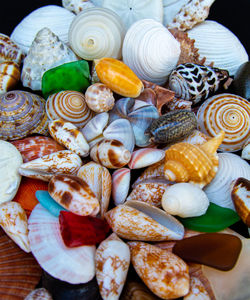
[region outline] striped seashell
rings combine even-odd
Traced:
[[[53,299],[49,292],[44,288],[39,288],[34,290],[29,294],[28,294],[24,300],[53,300]]]
[[[95,112],[99,113],[104,112],[106,112],[112,109],[114,105],[115,101],[114,96],[113,98],[113,93],[105,84],[101,83],[95,83],[88,87],[85,93],[85,96],[86,102],[89,108]]]
[[[79,128],[81,128],[89,122],[93,118],[94,114],[88,107],[86,103],[84,95],[81,93],[76,91],[72,91],[66,90],[68,91],[63,91],[53,94],[49,96],[46,102],[46,112],[49,119],[52,120],[61,119],[67,122],[70,122]]]
[[[165,158],[165,151],[163,150],[151,148],[145,148],[143,149],[139,149],[133,152],[131,156],[131,158],[128,164],[129,168],[132,169],[137,169],[147,167],[156,163]]]
[[[14,140],[22,138],[35,133],[43,134],[47,134],[47,117],[45,111],[45,100],[41,97],[32,93],[27,92],[23,91],[15,90],[6,93],[0,96],[0,138],[6,140]]]
[[[125,201],[127,197],[129,191],[130,185],[131,173],[130,169],[126,168],[122,168],[115,170],[112,174],[112,197],[115,204],[116,205],[123,204]]]
[[[213,96],[206,100],[199,108],[197,115],[198,129],[210,137],[214,137],[218,131],[223,130],[225,131],[225,137],[222,143],[219,148],[219,150],[232,152],[237,151],[242,149],[244,144],[249,137],[250,131],[250,106],[249,102],[245,99],[237,95],[229,94],[226,93]]]
[[[19,67],[21,63],[24,56],[23,52],[21,50],[14,41],[7,36],[8,35],[0,34],[0,62],[4,62],[9,61],[15,62]]]
[[[8,62],[4,62],[0,63],[0,94],[1,94],[13,89],[17,84],[20,79],[20,71],[19,67],[15,62],[7,61]]]

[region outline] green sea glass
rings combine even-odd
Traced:
[[[211,202],[205,214],[201,216],[197,217],[182,218],[178,217],[179,221],[183,224],[185,228],[191,229],[196,231],[205,232],[217,232],[222,230],[226,228],[239,221],[241,219],[240,218],[236,212],[228,208],[225,208],[217,205]]]
[[[90,84],[90,75],[89,66],[88,62],[84,60],[79,60],[81,61],[76,61],[68,63],[63,64],[54,68],[50,69],[43,74],[42,81],[42,91],[44,98],[48,98],[52,94],[65,90],[71,90],[76,91],[83,92],[87,89]]]

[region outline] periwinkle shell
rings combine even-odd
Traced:
[[[250,61],[246,61],[248,62],[243,63],[238,69],[235,75],[234,80],[232,83],[232,86],[234,90],[235,94],[236,94],[250,101]]]

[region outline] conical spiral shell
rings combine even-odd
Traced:
[[[220,150],[225,151],[233,152],[242,149],[244,144],[249,137],[250,133],[250,106],[249,102],[245,99],[237,95],[229,94],[220,94],[209,98],[201,105],[197,113],[198,129],[204,133],[210,136],[215,136],[217,131],[224,130],[225,132],[225,137],[222,143],[219,148]]]

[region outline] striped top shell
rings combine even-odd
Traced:
[[[72,91],[66,90],[68,91],[63,91],[50,95],[46,103],[46,112],[49,119],[52,120],[61,119],[67,122],[70,122],[79,128],[81,128],[94,116],[94,112],[88,108],[87,104],[86,104],[84,95],[81,93],[76,91]]]

